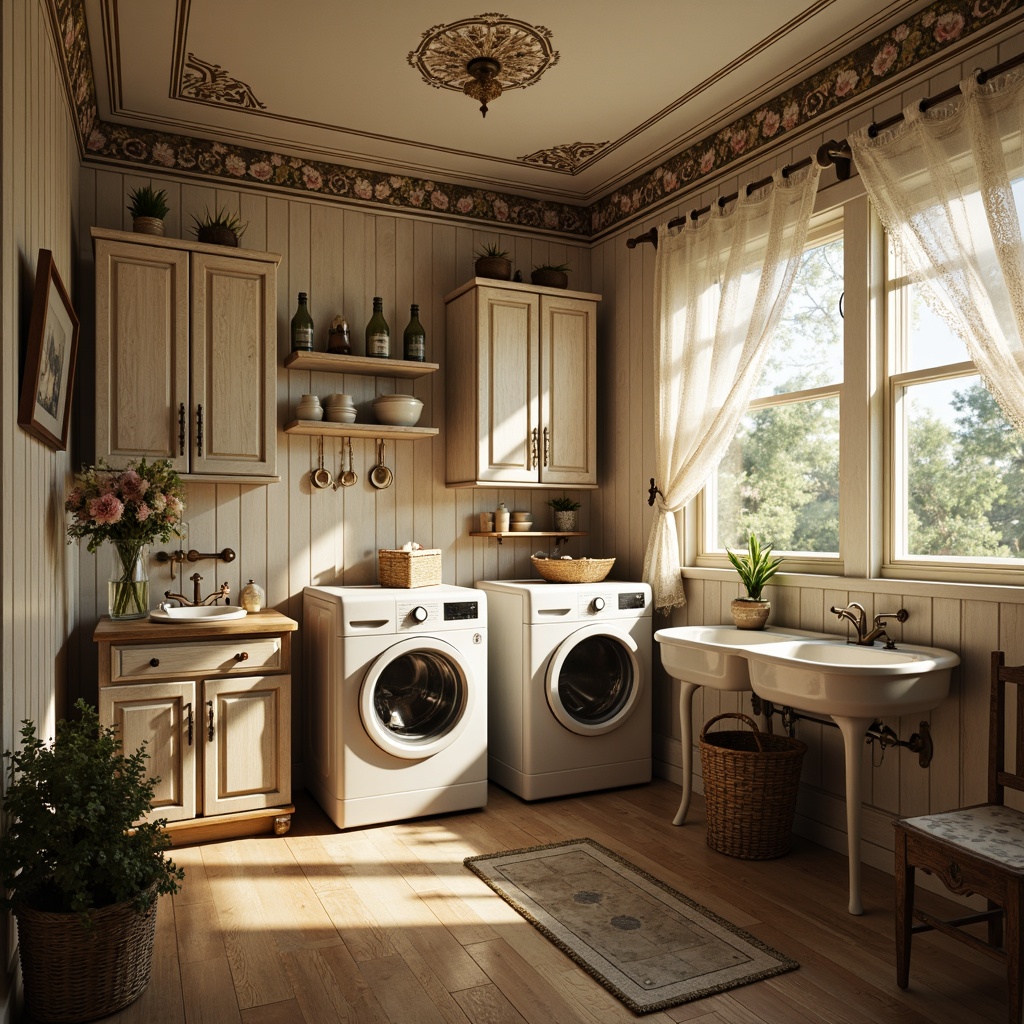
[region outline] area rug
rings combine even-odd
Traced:
[[[689,1002],[796,969],[800,965],[594,841],[586,838],[465,859],[464,863],[511,906],[636,1014],[645,1014]]]

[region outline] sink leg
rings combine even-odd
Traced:
[[[692,701],[699,684],[680,680],[679,712],[680,716],[682,768],[683,777],[681,798],[678,810],[673,820],[673,825],[682,825],[687,814],[692,794],[692,762],[693,758],[692,735]]]
[[[862,794],[861,771],[864,736],[873,720],[864,718],[832,717],[842,734],[845,751],[845,776],[848,846],[849,888],[849,914],[860,916],[863,912],[861,896],[861,859],[860,855]]]

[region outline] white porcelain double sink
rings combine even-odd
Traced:
[[[808,714],[832,719],[842,732],[845,748],[847,821],[850,868],[850,913],[860,914],[860,851],[861,761],[864,733],[875,720],[925,712],[939,705],[948,696],[951,669],[959,663],[959,657],[951,651],[901,643],[894,649],[850,644],[837,635],[771,627],[760,632],[724,626],[669,627],[655,632],[665,670],[680,682],[680,712],[683,764],[683,794],[674,824],[683,824],[692,792],[692,697],[699,685],[729,691],[753,690],[761,699]]]

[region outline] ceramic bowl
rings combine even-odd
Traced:
[[[532,513],[528,511],[514,511],[510,513],[510,521],[514,523],[524,521],[532,521]]]
[[[335,404],[326,407],[324,417],[326,421],[340,423],[350,423],[355,422],[357,415],[356,411],[354,407]]]
[[[532,530],[533,525],[531,520],[519,520],[510,523],[510,531],[524,532]]]
[[[375,398],[372,404],[376,419],[382,424],[411,427],[417,423],[422,412],[423,402],[413,396],[403,395],[387,395]]]

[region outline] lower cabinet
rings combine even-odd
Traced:
[[[115,623],[102,619],[94,635],[100,650],[99,720],[118,729],[126,753],[146,744],[148,773],[158,778],[151,817],[166,819],[173,839],[215,838],[266,830],[284,834],[291,824],[291,734],[290,632],[254,633],[254,620],[270,626],[266,617],[293,622],[273,611],[236,620],[250,631],[197,640],[195,627],[164,626],[145,621]],[[221,631],[234,623],[228,621],[212,628]]]

